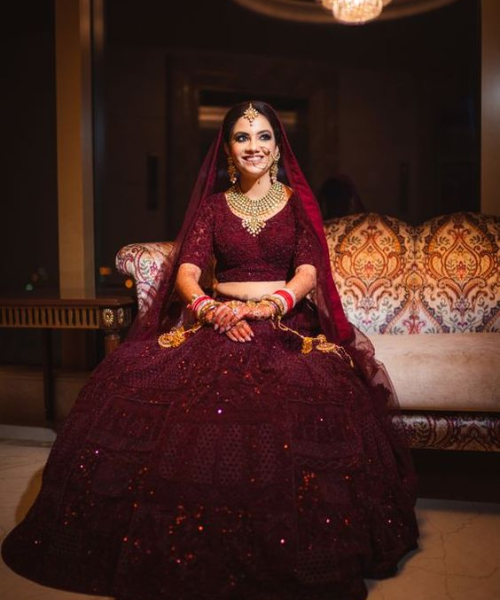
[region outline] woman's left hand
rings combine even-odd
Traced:
[[[249,310],[247,318],[251,320],[265,320],[273,318],[277,314],[276,308],[271,304],[267,302],[258,302],[249,304]]]
[[[228,331],[249,314],[250,309],[245,302],[232,300],[230,301],[222,302],[214,311],[210,321],[214,325],[214,329],[219,331],[220,333],[224,333]]]

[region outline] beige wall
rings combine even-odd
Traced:
[[[95,297],[94,270],[94,231],[92,145],[91,37],[90,28],[90,0],[55,0],[56,45],[56,77],[57,145],[59,256],[60,293],[63,298]]]
[[[500,2],[496,0],[482,0],[482,66],[481,101],[482,105],[481,128],[481,212],[488,214],[500,215]]]

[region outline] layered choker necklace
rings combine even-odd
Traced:
[[[257,236],[266,225],[266,221],[262,217],[275,209],[282,203],[285,198],[285,189],[282,183],[276,181],[264,196],[258,199],[254,199],[250,198],[243,193],[238,185],[233,186],[226,192],[227,202],[232,211],[242,218],[242,226],[253,236]]]

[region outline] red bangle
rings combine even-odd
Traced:
[[[288,311],[292,310],[295,304],[294,299],[290,293],[287,290],[281,289],[278,290],[273,293],[276,294],[280,296],[286,301],[287,307],[287,311]]]
[[[210,296],[206,295],[201,295],[197,297],[186,307],[196,313],[198,308],[202,302],[206,301],[207,300],[211,300]]]

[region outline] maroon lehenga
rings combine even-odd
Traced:
[[[275,328],[270,321],[250,322],[256,336],[251,343],[235,343],[206,325],[177,348],[160,348],[156,336],[134,335],[99,365],[86,384],[55,443],[44,472],[41,492],[26,518],[7,536],[2,549],[4,560],[16,572],[48,586],[127,600],[356,600],[366,598],[365,578],[393,575],[401,558],[416,546],[418,531],[414,513],[415,475],[399,432],[392,426],[385,387],[373,383],[359,366],[363,360],[352,345],[353,366],[343,356],[314,349],[308,354],[301,353],[301,340],[295,333]],[[256,238],[249,235],[229,209],[222,193],[202,199],[193,226],[186,234],[178,260],[204,266],[214,253],[219,281],[288,280],[297,264],[316,263],[312,234],[300,224],[301,199],[295,194]],[[320,312],[310,300],[303,300],[282,321],[287,327],[310,337],[323,331]]]

